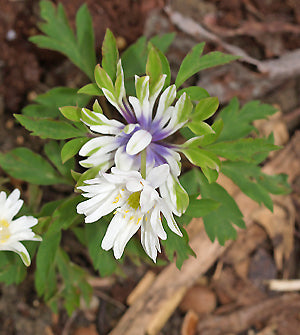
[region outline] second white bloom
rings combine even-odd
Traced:
[[[179,215],[179,213],[175,212],[172,205],[167,198],[162,198],[157,190],[165,181],[170,173],[168,164],[166,164],[153,168],[144,180],[138,171],[122,171],[115,168],[111,169],[112,174],[100,173],[98,177],[84,182],[89,185],[78,188],[85,192],[83,195],[89,199],[79,204],[77,208],[78,213],[86,215],[85,223],[89,223],[97,221],[102,217],[114,211],[114,216],[109,225],[101,245],[103,249],[108,250],[113,248],[114,255],[117,259],[121,257],[125,247],[129,240],[138,230],[141,226],[141,242],[144,249],[154,262],[156,261],[157,253],[160,249],[159,238],[166,239],[167,235],[163,228],[161,220],[161,214],[165,217],[168,225],[173,232],[181,236],[182,235],[173,217],[173,213]]]

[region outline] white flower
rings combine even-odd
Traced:
[[[99,67],[99,78],[98,84],[107,99],[118,111],[126,122],[124,123],[106,118],[103,114],[99,105],[96,112],[83,108],[82,113],[82,120],[92,131],[101,135],[88,141],[79,151],[79,155],[88,157],[79,163],[86,168],[97,166],[101,167],[101,171],[106,171],[113,165],[122,170],[138,169],[140,165],[140,153],[146,149],[147,167],[153,167],[165,164],[169,164],[172,175],[177,177],[180,173],[180,156],[176,149],[180,147],[163,141],[168,137],[173,134],[187,123],[192,109],[192,104],[188,96],[184,92],[173,107],[176,96],[176,85],[171,85],[162,92],[166,78],[165,74],[160,76],[154,87],[150,88],[150,76],[135,77],[136,97],[130,96],[127,101],[124,83],[123,69],[119,60],[117,71],[117,78],[115,86],[105,71]],[[154,110],[155,103],[158,98],[157,108]],[[157,98],[162,91],[161,97]]]
[[[0,192],[0,250],[5,250],[17,252],[26,266],[29,266],[31,262],[29,254],[27,250],[24,246],[20,241],[27,240],[38,241],[42,241],[41,237],[35,234],[31,229],[31,227],[37,224],[38,220],[31,216],[23,216],[17,219],[13,220],[13,218],[19,211],[23,204],[23,200],[19,199],[20,195],[20,191],[16,189],[7,197],[5,192]]]
[[[159,237],[164,240],[167,236],[161,221],[161,213],[165,217],[168,225],[172,231],[181,236],[182,235],[173,217],[173,213],[179,215],[181,214],[172,209],[172,205],[167,198],[162,198],[157,190],[164,182],[170,173],[168,164],[165,164],[150,170],[145,180],[138,171],[122,171],[114,167],[111,170],[111,174],[105,173],[99,173],[99,176],[94,179],[85,181],[87,186],[77,187],[86,193],[82,194],[89,199],[81,203],[77,207],[77,213],[86,215],[85,222],[88,223],[94,222],[115,210],[114,216],[109,225],[101,245],[104,250],[108,250],[113,248],[115,258],[119,259],[122,255],[125,247],[130,238],[141,228],[141,242],[144,249],[149,256],[156,262],[157,253],[160,249]]]

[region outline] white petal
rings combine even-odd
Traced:
[[[163,74],[160,79],[156,84],[154,88],[152,88],[152,95],[149,97],[150,107],[152,109],[155,102],[164,85],[165,81],[165,80],[167,76],[166,74]]]
[[[163,165],[156,167],[150,170],[149,174],[147,175],[147,179],[153,188],[155,189],[165,182],[170,172],[170,169],[168,165],[167,164],[163,164]]]
[[[126,223],[126,224],[122,226],[122,229],[117,236],[115,240],[113,249],[115,258],[117,259],[121,258],[122,255],[126,245],[132,236],[137,232],[141,225],[142,217],[134,217],[133,219],[129,219]],[[129,212],[128,215],[130,214]]]
[[[133,155],[137,154],[143,150],[150,144],[152,139],[152,135],[148,132],[146,130],[140,129],[142,130],[139,130],[133,134],[128,142],[126,147],[126,151],[129,155]]]
[[[118,146],[116,139],[114,136],[100,136],[102,137],[93,138],[83,145],[79,152],[79,155],[84,156],[88,155],[90,152],[98,148],[105,147],[107,152],[111,151],[117,148]]]
[[[22,243],[18,242],[16,242],[9,245],[5,245],[1,244],[0,246],[0,250],[6,250],[16,252],[21,258],[23,262],[26,266],[29,266],[31,263],[30,256],[27,250]]]
[[[162,119],[163,116],[165,112],[175,99],[176,95],[176,87],[175,85],[171,85],[163,92],[159,100],[159,102],[156,114],[154,120],[156,121]]]
[[[128,97],[129,101],[132,106],[134,110],[135,116],[136,114],[137,119],[141,119],[140,118],[142,114],[142,108],[139,100],[138,99],[138,98],[131,96]]]
[[[161,221],[160,211],[157,206],[156,206],[151,213],[150,222],[153,230],[161,239],[165,240],[167,237],[167,235],[164,229]]]
[[[118,148],[115,154],[115,164],[118,169],[126,171],[134,169],[132,168],[138,163],[135,163],[135,157],[128,155],[125,150],[125,146],[121,146],[123,147]]]
[[[35,218],[31,216],[23,216],[13,221],[12,221],[10,225],[10,232],[13,234],[17,232],[17,231],[26,230],[27,230],[38,223],[38,220]]]
[[[164,205],[162,201],[161,206],[161,210],[163,214],[167,221],[167,223],[170,229],[175,233],[180,236],[183,236],[174,218],[172,213],[168,207],[169,206]]]

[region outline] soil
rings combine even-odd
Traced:
[[[168,53],[173,75],[177,71],[184,56],[194,45],[202,40],[201,36],[188,33],[174,23],[166,7],[181,14],[183,19],[189,17],[228,44],[236,46],[258,61],[280,60],[283,55],[300,49],[300,6],[297,0],[280,1],[258,0],[206,0],[171,1],[161,0],[87,0],[86,3],[92,15],[96,36],[96,44],[98,54],[107,27],[111,29],[120,43],[121,51],[143,34],[148,37],[165,32],[176,32],[176,38]],[[55,86],[80,87],[86,83],[86,77],[62,55],[52,51],[39,49],[29,42],[28,37],[38,34],[39,9],[37,0],[0,0],[0,151],[5,152],[19,146],[26,146],[35,151],[41,151],[42,141],[32,136],[15,122],[13,114],[18,113],[39,94]],[[135,265],[128,263],[127,278],[114,278],[105,289],[95,290],[92,307],[83,307],[69,318],[63,308],[57,316],[38,298],[34,290],[32,272],[20,286],[0,286],[0,335],[66,334],[107,334],[116,324],[118,319],[127,309],[126,298],[147,270],[149,266],[141,266],[137,271]],[[237,62],[230,65],[207,71],[193,77],[189,84],[199,85],[207,89],[210,95],[219,97],[221,105],[225,105],[235,95],[244,103],[252,99],[259,99],[265,102],[278,105],[282,113],[279,120],[271,124],[273,128],[283,123],[288,130],[287,136],[279,134],[279,144],[286,145],[300,125],[300,71],[284,76],[271,78],[269,73],[261,73],[258,67],[246,62]],[[253,235],[253,240],[260,239],[261,243],[255,244],[241,263],[225,260],[225,269],[216,281],[213,268],[206,275],[208,286],[218,304],[210,314],[242,308],[253,302],[245,292],[250,284],[254,287],[251,293],[256,292],[261,302],[273,295],[265,289],[264,280],[280,277],[282,272],[275,260],[276,249],[265,230],[261,229]],[[299,325],[299,310],[295,309],[280,319],[275,315],[270,314],[267,320],[255,322],[241,332],[227,332],[243,335],[264,334],[295,335]],[[293,220],[294,230],[292,238],[294,242],[290,264],[285,273],[285,278],[299,278],[299,252],[300,221],[299,215]],[[184,333],[181,329],[187,311],[177,308],[159,334],[195,334],[195,332]],[[61,0],[73,25],[76,10],[84,2],[80,0]],[[27,184],[10,178],[0,168],[0,178],[8,178],[7,187],[11,189],[17,186],[26,190]],[[294,208],[299,209],[299,176],[292,185],[294,192],[292,196]],[[210,39],[207,43],[205,51],[219,50],[224,51],[224,45]],[[240,289],[239,294],[245,298],[242,302],[233,290],[238,283]],[[295,69],[300,69],[299,58],[292,63]],[[270,325],[272,320],[279,326],[271,330]],[[59,196],[59,190],[50,193],[52,197]],[[283,327],[284,322],[288,322],[292,327]],[[208,335],[221,334],[211,330]],[[158,274],[160,269],[154,268]]]

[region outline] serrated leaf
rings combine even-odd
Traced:
[[[212,199],[199,199],[192,197],[191,199],[190,197],[190,202],[185,214],[193,218],[197,218],[202,217],[217,209],[220,205],[220,203]]]
[[[0,165],[3,170],[14,178],[26,181],[30,183],[41,185],[47,185],[58,184],[62,183],[65,184],[66,182],[65,178],[61,177],[49,163],[41,156],[37,154],[26,148],[17,148],[5,154],[0,154]]]
[[[58,140],[84,136],[85,132],[74,127],[70,124],[66,122],[62,121],[55,120],[49,119],[38,119],[18,114],[14,114],[15,118],[28,130],[32,132],[31,135],[38,136],[43,139],[47,138],[54,139]]]
[[[274,144],[270,144],[268,140],[263,138],[247,138],[245,139],[240,139],[235,141],[215,143],[207,146],[206,149],[213,152],[217,155],[234,161],[239,160],[243,160],[248,162],[255,161],[256,155],[264,153],[268,153],[273,150],[277,150],[280,148]]]
[[[61,156],[62,162],[63,164],[76,155],[83,145],[88,141],[89,141],[89,138],[85,137],[81,137],[79,138],[73,139],[64,144],[64,145],[61,150]]]
[[[102,46],[102,66],[103,68],[107,73],[110,77],[113,82],[116,80],[117,64],[118,63],[119,55],[117,47],[115,38],[113,34],[110,29],[106,29],[106,32]]]
[[[219,115],[217,119],[222,118],[224,126],[221,134],[217,142],[226,141],[239,139],[248,135],[256,128],[252,124],[253,121],[266,118],[268,116],[274,114],[277,110],[272,105],[262,104],[258,101],[252,101],[246,104],[239,110],[239,105],[238,100],[235,98],[230,101],[229,105],[222,110]]]
[[[196,256],[194,252],[189,245],[189,239],[187,234],[184,228],[180,227],[180,229],[183,233],[183,237],[178,236],[178,235],[173,233],[166,224],[164,224],[164,228],[167,234],[167,238],[166,240],[162,240],[161,242],[164,248],[164,250],[168,259],[172,262],[176,255],[176,265],[179,270],[182,266],[184,261],[189,258],[190,255],[195,256]]]
[[[198,72],[205,69],[225,64],[234,60],[238,59],[239,57],[222,53],[223,52],[212,52],[205,55],[201,57],[204,47],[205,43],[204,42],[195,46],[187,55],[184,59],[181,65],[176,78],[175,84],[177,88],[181,86],[186,80]]]
[[[96,64],[96,60],[94,48],[94,36],[91,17],[85,5],[80,8],[76,16],[76,25],[77,29],[76,36],[71,29],[62,4],[58,4],[57,9],[52,2],[44,0],[40,2],[41,16],[44,22],[39,24],[39,28],[45,35],[32,36],[29,40],[41,48],[51,49],[62,53],[65,55],[77,66],[92,80],[93,78],[93,71]]]
[[[202,199],[212,199],[220,203],[220,205],[217,209],[203,217],[205,228],[209,237],[213,242],[216,237],[222,246],[227,240],[236,238],[237,234],[233,224],[241,228],[245,228],[245,224],[243,220],[243,216],[236,203],[223,187],[216,183],[209,184],[205,177],[198,171],[197,177],[201,192]]]
[[[92,18],[85,3],[84,3],[79,9],[76,15],[76,24],[77,48],[80,52],[80,60],[81,68],[88,76],[91,80],[93,77],[93,71],[96,64],[95,42],[93,26]]]
[[[228,177],[248,196],[259,204],[263,203],[268,209],[273,210],[273,203],[271,197],[269,196],[269,192],[275,194],[284,194],[289,192],[289,187],[286,180],[282,180],[282,176],[269,176],[262,173],[260,167],[253,164],[242,162],[232,162],[226,161],[222,166],[222,172]]]

